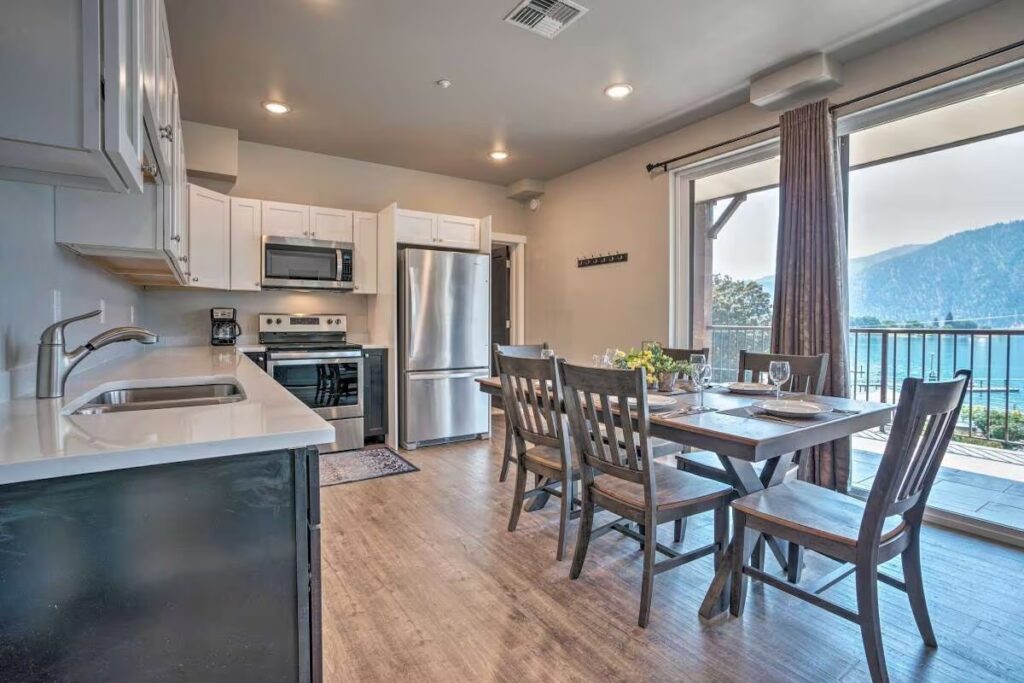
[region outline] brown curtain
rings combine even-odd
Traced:
[[[780,166],[780,208],[772,337],[772,352],[785,354],[814,355],[827,352],[830,358],[824,389],[825,395],[848,396],[848,348],[847,245],[842,196],[842,183],[833,121],[826,99],[783,113],[780,122],[781,155]],[[844,492],[848,490],[850,475],[850,439],[823,445],[801,455],[800,476],[803,480]]]

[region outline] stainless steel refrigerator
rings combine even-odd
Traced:
[[[489,433],[489,402],[475,380],[489,375],[490,255],[407,248],[399,251],[398,267],[399,317],[399,434],[401,447],[406,448],[481,436]]]

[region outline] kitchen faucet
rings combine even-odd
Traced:
[[[159,340],[159,336],[145,329],[133,326],[117,327],[100,333],[84,344],[69,352],[65,349],[64,329],[68,324],[100,315],[100,309],[91,312],[61,320],[49,326],[43,331],[38,349],[37,370],[37,398],[57,398],[63,396],[68,375],[74,367],[93,351],[112,343],[126,341],[137,341],[144,344],[153,344]]]

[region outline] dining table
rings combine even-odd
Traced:
[[[784,393],[784,398],[808,400],[828,406],[831,410],[810,418],[781,417],[767,413],[760,406],[765,399],[773,396],[734,393],[727,385],[712,385],[702,393],[676,389],[672,392],[649,391],[649,397],[659,396],[657,409],[649,409],[649,436],[698,450],[716,453],[738,497],[743,496],[783,483],[795,455],[801,451],[864,431],[881,427],[890,422],[895,406],[885,403],[798,393]],[[727,609],[732,560],[738,541],[733,536],[698,611],[707,620],[716,617]],[[778,540],[764,535],[764,543],[787,574],[788,549]],[[502,396],[499,377],[478,378],[481,391],[493,396]],[[763,535],[748,530],[742,545],[748,560]]]

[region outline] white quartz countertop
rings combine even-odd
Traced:
[[[77,374],[72,373],[63,399],[19,398],[0,404],[0,484],[34,480],[176,462],[299,447],[331,442],[335,437],[333,428],[233,347],[197,347],[157,348]],[[174,386],[231,381],[240,386],[246,397],[241,401],[226,404],[79,415],[69,414],[96,395],[108,390],[129,387]]]

